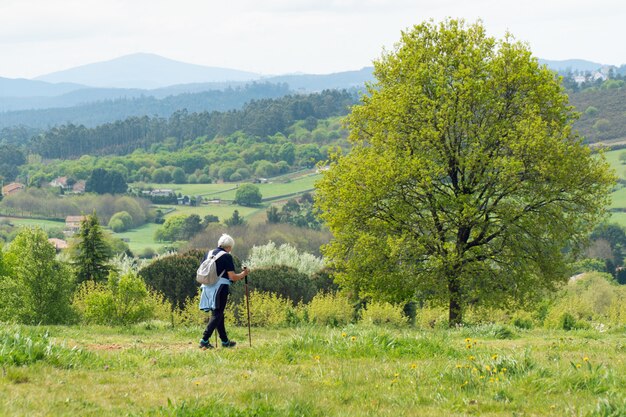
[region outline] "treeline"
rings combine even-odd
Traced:
[[[132,226],[136,227],[154,219],[155,213],[150,207],[150,202],[144,199],[129,196],[113,195],[108,194],[104,195],[74,195],[61,198],[51,190],[31,188],[18,193],[6,196],[0,202],[0,214],[11,216],[24,216],[57,219],[63,219],[67,216],[73,215],[78,216],[95,210],[102,221],[106,224],[117,212],[126,212],[130,214],[132,221]]]
[[[347,114],[351,105],[357,102],[357,95],[344,91],[333,90],[311,95],[292,95],[277,99],[252,100],[240,110],[221,112],[189,112],[185,110],[176,111],[168,118],[141,116],[105,124],[92,128],[72,124],[55,127],[36,137],[28,145],[29,150],[46,158],[75,158],[84,155],[123,155],[131,153],[137,149],[149,150],[151,145],[169,138],[175,138],[174,150],[179,149],[200,137],[206,137],[209,141],[219,136],[228,136],[238,131],[248,135],[260,137],[269,136],[282,131],[296,121],[311,118],[320,119]]]
[[[347,132],[343,127],[339,117],[322,120],[311,117],[296,122],[275,135],[260,138],[237,131],[230,136],[217,138],[213,141],[195,140],[179,149],[179,140],[173,137],[151,145],[148,151],[137,149],[128,155],[94,156],[84,155],[77,159],[45,161],[30,154],[29,163],[21,166],[18,179],[32,186],[40,186],[60,176],[65,176],[74,180],[88,180],[95,169],[104,169],[110,172],[115,171],[128,183],[147,182],[143,188],[149,191],[151,183],[210,183],[219,180],[236,182],[258,178],[268,178],[294,170],[313,167],[317,162],[327,160],[329,148],[339,146],[347,149]],[[142,187],[136,183],[133,189],[140,192]]]
[[[224,111],[241,108],[244,104],[250,101],[264,98],[277,98],[289,94],[289,86],[284,83],[251,83],[241,87],[213,90],[196,93],[187,93],[171,95],[163,98],[159,98],[149,95],[142,95],[138,97],[129,97],[110,99],[69,107],[56,107],[32,110],[21,110],[4,112],[0,118],[0,128],[7,128],[15,126],[26,126],[30,128],[45,129],[66,123],[70,119],[74,124],[92,127],[117,120],[146,115],[155,115],[166,117],[178,110],[185,108],[190,112],[215,111]],[[136,93],[129,90],[129,94]],[[151,94],[147,90],[144,94]],[[90,97],[86,96],[85,101]]]

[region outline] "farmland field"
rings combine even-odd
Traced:
[[[625,212],[615,211],[611,212],[609,221],[617,223],[626,228],[626,187],[620,184],[611,195],[612,200],[609,208],[613,210],[620,209],[624,209]],[[620,150],[609,151],[604,154],[613,169],[614,169],[617,176],[622,179],[626,179],[626,166],[619,161],[619,155],[624,152],[626,152],[626,148]]]
[[[10,217],[0,217],[0,219],[6,219],[12,224],[19,226],[25,226],[32,227],[36,226],[40,227],[45,230],[56,229],[63,229],[65,226],[65,222],[61,221],[55,221],[39,219],[22,218]]]
[[[121,328],[86,326],[62,327],[6,327],[0,331],[0,415],[57,416],[161,416],[462,416],[626,416],[626,348],[623,329],[600,333],[594,330],[574,331],[523,330],[494,325],[462,328],[458,330],[372,327],[364,325],[351,325],[341,328],[312,327],[308,326],[286,329],[253,329],[253,346],[248,348],[246,328],[231,328],[231,338],[240,342],[236,348],[201,351],[196,347],[202,328],[174,327],[156,322]]]
[[[299,193],[313,189],[315,182],[321,178],[321,174],[313,174],[311,175],[302,176],[285,183],[281,182],[273,182],[262,184],[257,184],[264,200],[270,200],[290,194]],[[236,189],[232,189],[224,192],[215,193],[214,196],[227,200],[234,200],[236,192]]]
[[[173,184],[169,183],[163,184],[150,183],[141,185],[145,187],[148,186],[154,189],[172,189],[176,194],[180,194],[192,196],[199,196],[197,195],[207,196],[233,188],[237,185],[236,184],[230,183],[204,184]],[[136,184],[130,184],[131,187],[138,185]]]

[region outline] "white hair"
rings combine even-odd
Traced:
[[[223,248],[227,247],[231,247],[231,249],[234,245],[234,240],[230,235],[226,234],[222,234],[218,241],[218,247]]]

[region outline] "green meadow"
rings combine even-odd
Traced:
[[[622,226],[626,227],[626,188],[622,185],[618,185],[615,190],[611,195],[612,198],[610,206],[611,211],[610,216],[610,221],[618,223]],[[605,152],[606,159],[614,170],[617,176],[622,180],[626,180],[626,165],[622,164],[619,159],[620,154],[626,152],[626,149],[619,149],[621,150],[616,150]],[[625,210],[623,212],[619,211],[621,209]]]
[[[315,183],[321,178],[321,174],[311,174],[307,175],[301,176],[287,182],[279,182],[279,181],[260,184],[255,184],[258,186],[264,200],[265,201],[270,201],[275,199],[279,199],[286,196],[313,190]],[[237,189],[235,188],[212,194],[212,196],[226,200],[234,200]]]
[[[33,227],[37,226],[45,230],[56,229],[62,229],[66,226],[64,221],[57,221],[38,219],[23,218],[9,217],[1,217],[8,220],[11,224],[18,226],[22,226]]]
[[[453,329],[384,328],[364,324],[335,328],[317,326],[276,329],[252,328],[252,347],[248,347],[247,328],[230,327],[230,337],[240,343],[233,349],[200,350],[197,346],[202,327],[172,327],[159,321],[127,327],[73,326],[46,327],[6,326],[0,331],[0,415],[63,416],[395,416],[626,416],[626,345],[623,329],[604,332],[595,331],[523,330],[506,326],[490,325]]]

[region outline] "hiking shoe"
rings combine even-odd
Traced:
[[[209,342],[202,339],[201,339],[199,344],[199,348],[204,349],[212,349],[213,347]]]
[[[236,342],[232,341],[228,340],[230,341],[222,342],[222,346],[227,348],[236,346]]]

